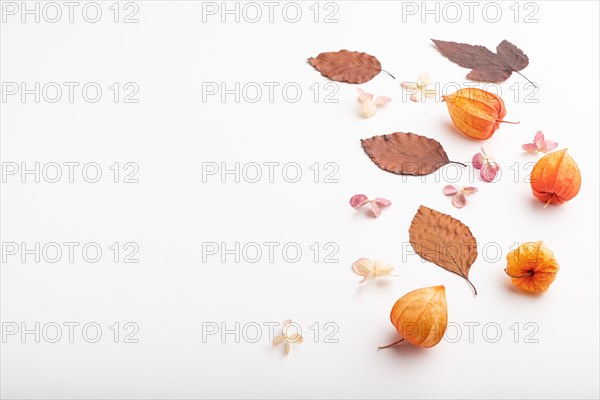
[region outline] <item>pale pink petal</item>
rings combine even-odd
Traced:
[[[422,102],[423,98],[423,94],[422,91],[418,90],[410,96],[410,100],[414,102]]]
[[[430,83],[430,77],[429,73],[422,73],[417,79],[416,81],[417,85],[425,87],[428,83]]]
[[[443,188],[443,193],[448,196],[451,195],[456,195],[459,191],[457,187],[453,185],[448,185]]]
[[[558,143],[549,140],[545,140],[544,143],[544,150],[542,150],[545,154],[548,150],[549,151],[553,150],[558,147]]]
[[[357,283],[361,284],[368,281],[372,280],[376,277],[375,276],[374,272],[368,272],[368,273],[364,275],[363,279],[359,282]]]
[[[390,97],[384,96],[380,96],[375,99],[374,104],[378,106],[381,105],[387,104],[388,103],[392,100]]]
[[[353,270],[357,275],[364,276],[374,271],[374,263],[372,260],[365,258],[360,258],[352,264],[352,268]]]
[[[366,101],[362,103],[361,108],[361,113],[363,117],[368,118],[369,118],[375,115],[376,111],[376,105],[371,101]]]
[[[537,147],[539,149],[541,149],[543,145],[544,141],[544,133],[543,135],[542,131],[538,131],[535,135],[533,144],[534,143]]]
[[[361,88],[357,88],[357,92],[359,93],[359,100],[362,104],[363,103],[367,101],[371,101],[373,99],[373,95],[369,93],[363,92],[365,91]]]
[[[492,154],[491,147],[491,145],[487,142],[485,142],[481,147],[481,149],[483,154],[486,158],[490,158]]]
[[[462,193],[466,194],[464,195],[469,195],[474,193],[478,191],[479,190],[475,187],[473,187],[467,186],[469,187],[465,187],[462,189]]]
[[[350,200],[350,205],[354,208],[358,208],[364,205],[369,201],[367,197],[363,194],[358,194],[353,196]]]
[[[522,145],[522,149],[527,152],[530,153],[535,153],[539,150],[537,145],[533,143],[530,143]]]
[[[417,84],[414,82],[401,82],[401,86],[405,89],[412,91],[416,91],[417,89]]]
[[[486,182],[492,182],[495,178],[500,168],[498,164],[496,163],[489,163],[489,162],[484,164],[480,171],[481,178]]]
[[[426,88],[422,90],[423,93],[426,98],[432,98],[436,96],[437,95],[437,91],[436,89],[432,89]]]
[[[457,208],[463,208],[466,204],[466,199],[465,195],[461,192],[454,196],[452,200],[452,204]]]
[[[486,160],[483,154],[479,153],[477,153],[473,158],[472,160],[473,166],[476,169],[481,169]]]
[[[290,343],[286,341],[285,344],[285,354],[288,355],[290,353],[291,347]]]
[[[369,210],[372,212],[375,218],[379,217],[381,214],[381,208],[377,202],[371,201],[368,205]]]
[[[390,206],[392,204],[391,201],[383,198],[378,198],[380,197],[376,198],[373,201],[378,203],[379,206],[384,207]]]

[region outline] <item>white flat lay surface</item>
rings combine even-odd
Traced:
[[[556,1],[478,3],[470,20],[465,3],[437,3],[437,14],[426,14],[420,1],[407,6],[393,1],[276,2],[271,17],[266,2],[228,4],[233,14],[224,13],[222,2],[176,1],[97,2],[102,12],[98,23],[87,22],[81,12],[87,2],[81,2],[69,23],[67,6],[57,2],[63,17],[53,24],[54,11],[40,2],[40,23],[3,3],[0,46],[2,93],[0,125],[3,180],[1,194],[1,397],[15,398],[599,398],[599,366],[599,184],[599,3]],[[399,84],[427,71],[447,94],[466,85],[467,70],[447,60],[432,46],[431,38],[495,47],[505,38],[526,52],[531,62],[522,73],[540,86],[537,91],[516,73],[500,85],[479,84],[479,88],[500,91],[513,125],[503,124],[489,141],[503,174],[496,183],[484,183],[468,169],[447,166],[427,177],[404,177],[382,171],[364,154],[359,139],[394,132],[412,132],[438,139],[452,160],[469,162],[482,143],[460,135],[452,125],[445,102],[411,103]],[[469,226],[479,244],[479,255],[469,274],[479,293],[475,298],[465,280],[415,256],[408,244],[408,227],[420,204],[451,215]],[[436,285],[446,286],[449,325],[446,337],[433,349],[400,346],[377,352],[377,347],[399,338],[388,318],[393,302],[411,290]],[[527,177],[538,156],[521,151],[539,129],[569,151],[581,168],[581,193],[567,204],[545,208],[533,197]],[[369,119],[360,118],[355,84],[331,83],[306,63],[306,58],[342,48],[374,54],[396,79],[382,73],[361,88],[394,99]],[[553,250],[561,268],[551,289],[541,297],[515,291],[505,273],[506,255],[517,243],[540,240]],[[283,346],[271,347],[268,324],[290,318],[300,326],[305,341],[285,357]],[[361,256],[394,264],[397,275],[360,285],[350,265]],[[393,202],[377,220],[347,205],[351,195],[388,198]],[[455,209],[441,189],[459,175],[458,184],[479,187],[464,209]],[[38,103],[33,93],[21,98],[22,82],[28,90],[40,83]],[[21,168],[33,169],[39,162],[40,182]],[[65,242],[75,242],[72,263]],[[97,102],[91,102],[96,87],[103,91]],[[463,17],[452,23],[456,6]],[[62,177],[54,184],[58,164]],[[74,88],[71,103],[67,83]]]

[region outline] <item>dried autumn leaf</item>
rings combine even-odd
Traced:
[[[476,296],[477,290],[468,277],[470,269],[477,257],[477,243],[469,228],[460,221],[449,216],[421,205],[412,221],[409,231],[411,244],[417,254],[423,258],[439,266],[464,278],[471,286]]]
[[[436,286],[427,288],[418,289],[407,294],[398,299],[392,308],[390,315],[391,321],[402,338],[398,341],[389,345],[380,347],[380,349],[386,348],[402,342],[406,341],[413,345],[426,348],[434,346],[441,341],[446,330],[447,324],[447,306],[444,286]]]
[[[308,62],[324,76],[335,81],[361,84],[371,80],[382,71],[381,64],[377,58],[366,53],[343,50],[336,52],[325,52],[321,53],[315,58],[309,58]]]
[[[567,149],[544,155],[535,165],[530,176],[530,182],[534,196],[541,201],[546,203],[545,207],[549,204],[561,204],[572,199],[578,194],[581,184],[581,177],[579,169],[574,159],[567,153]]]
[[[537,293],[546,292],[554,280],[559,269],[559,265],[553,255],[552,251],[540,241],[524,243],[507,255],[507,267],[505,271],[511,278],[513,284],[518,287],[528,292]]]
[[[489,92],[476,88],[461,89],[456,92],[442,97],[446,103],[452,120],[457,129],[469,137],[480,140],[488,139],[499,127],[501,123],[513,123],[503,120],[506,114],[506,109],[503,100],[498,96]]]
[[[444,41],[432,39],[442,55],[443,55],[451,61],[463,67],[473,69],[466,78],[476,81],[495,83],[503,82],[511,76],[512,72],[516,72],[535,86],[531,81],[518,72],[528,66],[529,62],[528,58],[523,51],[508,41],[504,40],[497,46],[495,54],[484,46],[461,43]]]
[[[397,132],[391,134],[375,136],[368,139],[361,139],[362,147],[374,163],[382,169],[396,174],[407,175],[426,175],[431,173],[443,166],[449,163],[456,163],[466,166],[461,163],[450,161],[441,144],[436,140],[412,133],[405,133]]]

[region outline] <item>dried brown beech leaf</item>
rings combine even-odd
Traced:
[[[477,256],[476,240],[467,226],[450,216],[421,205],[412,221],[409,231],[411,244],[415,251],[423,258],[439,266],[464,278],[471,286],[476,296],[477,290],[468,278],[469,271]]]
[[[426,175],[431,173],[443,166],[449,163],[456,163],[467,166],[461,163],[450,161],[441,144],[436,140],[412,133],[407,133],[397,132],[392,134],[376,136],[368,139],[361,139],[363,149],[368,154],[372,161],[382,169],[396,174],[405,175]]]
[[[309,58],[307,62],[320,72],[324,76],[335,81],[361,84],[369,81],[379,74],[382,70],[381,64],[377,58],[366,53],[343,50],[336,52],[325,52],[320,54],[315,58]]]
[[[449,42],[432,39],[432,40],[442,54],[451,61],[463,67],[473,69],[466,78],[476,81],[495,83],[503,82],[511,76],[512,72],[515,72],[522,76],[535,86],[535,84],[518,72],[528,66],[529,62],[528,58],[521,49],[504,39],[497,47],[495,53],[483,46],[466,44],[465,43]]]

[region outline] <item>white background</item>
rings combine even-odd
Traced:
[[[9,15],[1,28],[1,82],[99,82],[104,92],[98,103],[87,103],[76,89],[73,104],[65,98],[55,104],[12,96],[1,104],[1,154],[3,163],[98,162],[104,175],[98,183],[86,183],[79,172],[73,182],[41,183],[11,175],[2,186],[2,243],[98,242],[104,253],[99,263],[84,262],[79,251],[73,264],[64,257],[56,264],[8,255],[1,269],[1,321],[21,324],[79,322],[72,344],[65,327],[59,343],[8,335],[1,351],[1,393],[4,398],[399,397],[565,397],[598,398],[598,384],[598,145],[598,2],[537,2],[536,23],[522,21],[536,7],[520,4],[516,23],[513,2],[498,3],[502,13],[498,23],[487,22],[479,4],[470,23],[466,6],[457,2],[463,14],[460,22],[435,21],[435,15],[405,15],[400,2],[337,2],[337,23],[323,23],[324,4],[317,24],[309,3],[301,3],[302,17],[298,23],[287,23],[278,7],[270,24],[266,12],[258,23],[202,15],[202,1],[138,1],[137,24],[113,23],[112,2],[101,2],[103,14],[99,23],[87,23],[77,8],[74,22],[40,23]],[[429,38],[485,45],[492,49],[504,38],[518,45],[529,56],[530,65],[522,72],[540,86],[537,93],[516,73],[500,87],[508,110],[507,119],[521,124],[502,126],[490,141],[504,174],[497,183],[486,184],[464,170],[460,185],[472,184],[480,189],[462,210],[454,209],[441,189],[458,171],[450,166],[426,178],[402,177],[379,170],[362,151],[359,139],[397,131],[410,131],[440,140],[452,160],[468,162],[482,143],[462,137],[452,125],[444,102],[412,103],[404,98],[399,81],[411,81],[427,70],[436,82],[464,85],[467,71],[438,54]],[[480,293],[476,298],[462,278],[422,261],[406,247],[410,222],[421,203],[467,223],[480,244],[480,254],[470,273]],[[378,352],[376,347],[398,339],[388,315],[395,300],[413,289],[442,284],[446,287],[452,338],[429,350],[403,346]],[[394,100],[368,121],[359,116],[354,85],[337,84],[336,103],[315,102],[310,86],[317,83],[324,95],[327,80],[305,62],[308,57],[345,48],[375,54],[396,80],[382,73],[362,88]],[[579,164],[583,182],[579,196],[563,206],[543,209],[525,180],[536,157],[520,151],[539,129],[566,148]],[[562,268],[548,293],[536,297],[515,291],[504,273],[506,254],[516,242],[543,240],[553,251]],[[228,329],[290,318],[301,326],[305,340],[285,358],[281,347],[271,347],[266,326],[258,343],[215,335],[202,340],[203,322],[225,323]],[[297,162],[304,173],[298,183],[286,183],[278,169],[272,184],[264,177],[259,183],[235,182],[232,176],[202,178],[202,163]],[[280,243],[272,264],[265,253],[257,264],[212,256],[202,263],[202,242]],[[265,95],[257,103],[214,96],[202,100],[203,83],[279,82],[272,104]],[[349,266],[361,256],[393,263],[399,276],[359,286]],[[375,220],[347,205],[355,193],[390,198],[394,204]],[[138,264],[114,263],[109,245],[134,241],[139,247]],[[114,103],[109,85],[134,81],[139,87],[136,104]],[[114,162],[139,164],[138,183],[112,183]],[[114,342],[111,324],[136,322],[138,343]],[[315,183],[311,164],[337,163],[336,183]],[[279,249],[287,242],[296,242],[304,250],[299,263],[285,262]],[[98,322],[104,334],[97,344],[85,342],[80,327],[87,322]],[[296,104],[284,99],[280,88],[292,81],[304,90]],[[503,330],[496,344],[486,339],[481,327],[493,322]],[[322,262],[327,241],[339,245],[335,263]],[[317,241],[322,247],[316,263],[309,247]],[[526,344],[527,322],[539,328]],[[334,326],[338,343],[323,342]],[[315,341],[314,323],[319,323],[320,337]],[[469,336],[468,323],[479,323]]]

